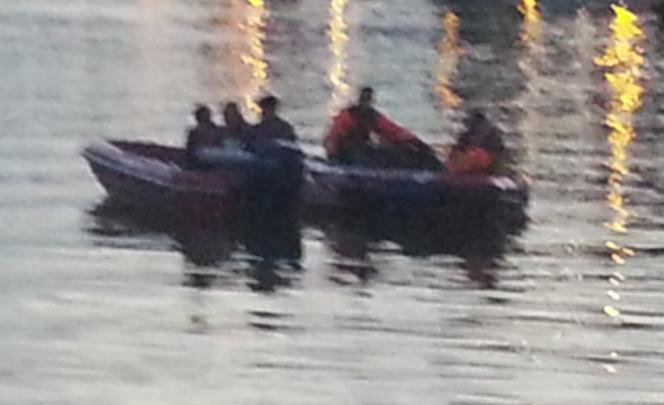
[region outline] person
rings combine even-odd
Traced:
[[[244,149],[247,145],[249,141],[250,127],[244,118],[236,102],[229,102],[222,107],[222,114],[225,125],[219,127],[219,137],[222,146],[240,149]]]
[[[342,110],[333,120],[331,128],[325,137],[324,144],[327,156],[331,160],[347,164],[358,164],[372,166],[424,166],[437,169],[441,166],[432,149],[422,141],[413,133],[392,121],[374,108],[374,90],[370,87],[363,87],[360,92],[357,103]],[[380,139],[377,144],[372,141],[372,133]]]
[[[447,162],[447,167],[450,172],[457,173],[486,174],[495,174],[503,170],[506,157],[506,148],[504,144],[502,132],[495,126],[481,110],[476,109],[469,112],[464,122],[466,129],[459,136],[456,143],[451,150]]]
[[[218,146],[220,141],[219,134],[219,128],[212,120],[211,109],[206,105],[200,104],[196,106],[193,114],[196,121],[196,125],[188,131],[187,137],[185,154],[186,158],[186,162],[189,167],[196,168],[204,168],[208,165],[200,159],[200,152],[202,148]]]
[[[259,123],[253,126],[251,130],[251,137],[253,142],[260,142],[266,140],[276,140],[294,142],[298,140],[292,125],[278,116],[279,99],[273,95],[267,95],[259,100],[258,104],[261,110],[261,119]]]
[[[268,95],[257,101],[261,111],[261,121],[250,129],[249,150],[256,158],[257,162],[249,176],[250,190],[249,200],[250,210],[256,221],[265,216],[278,216],[285,220],[291,218],[296,211],[298,198],[304,178],[304,167],[303,154],[297,142],[297,136],[292,125],[278,116],[279,99],[272,95]]]

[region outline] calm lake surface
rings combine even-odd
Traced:
[[[255,0],[8,0],[0,3],[0,123],[0,404],[608,404],[664,404],[664,143],[660,139],[664,130],[664,29],[643,1],[612,9],[609,1]],[[330,114],[353,97],[356,87],[369,83],[378,90],[378,107],[431,142],[442,146],[452,141],[468,108],[483,107],[505,131],[523,172],[533,179],[527,226],[518,232],[477,233],[444,223],[426,225],[441,235],[432,249],[426,234],[378,234],[351,220],[305,225],[287,238],[293,255],[266,266],[242,238],[222,234],[184,235],[99,210],[105,196],[79,154],[86,145],[110,138],[149,140],[181,145],[193,103],[239,99],[248,113],[254,112],[253,97],[271,90],[284,100],[283,115],[294,123],[308,151],[321,154],[320,142]]]

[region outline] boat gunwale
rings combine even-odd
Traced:
[[[387,184],[391,182],[414,182],[421,186],[439,187],[457,189],[478,190],[482,188],[492,189],[500,193],[517,193],[528,196],[530,182],[528,178],[520,174],[496,176],[492,175],[465,175],[414,169],[376,169],[345,165],[330,164],[317,156],[305,159],[306,177],[309,186],[321,187],[320,178],[339,180],[345,179],[374,180],[383,181]],[[190,182],[178,181],[178,175],[201,175],[195,171],[185,169],[175,162],[145,155],[122,148],[120,144],[131,145],[131,144],[175,150],[182,149],[150,142],[138,142],[111,140],[87,146],[81,154],[91,164],[97,164],[117,173],[177,192],[205,194],[219,196],[228,194],[228,189],[220,188],[212,188],[207,185],[195,185]],[[204,175],[209,178],[219,177],[211,172]]]
[[[96,144],[86,147],[82,153],[82,155],[91,165],[96,164],[102,166],[108,170],[148,183],[177,192],[187,193],[190,192],[219,196],[228,195],[227,190],[219,189],[215,189],[178,182],[176,176],[179,174],[188,172],[175,164],[171,165],[167,164],[161,159],[145,157],[137,153],[132,153],[122,149],[110,142],[105,142],[100,144]],[[144,163],[142,169],[148,168],[150,170],[131,170],[137,168],[135,164],[128,164],[128,162],[135,162],[140,161]],[[100,150],[102,148],[106,148],[113,152],[116,156],[112,157]],[[155,168],[159,168],[162,172],[154,171]]]

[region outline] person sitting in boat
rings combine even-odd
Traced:
[[[247,123],[242,114],[236,102],[227,102],[222,109],[222,115],[225,124],[219,127],[219,136],[221,144],[224,148],[241,149],[245,149],[248,145],[250,133],[250,125]]]
[[[467,129],[460,134],[448,157],[447,167],[450,172],[457,173],[486,174],[496,174],[501,171],[506,157],[506,149],[503,140],[502,131],[493,124],[481,110],[473,110],[468,115],[464,123]]]
[[[201,152],[203,148],[218,146],[220,142],[219,132],[219,128],[212,120],[212,114],[210,108],[206,105],[200,104],[195,109],[193,114],[196,121],[196,125],[188,131],[185,154],[187,165],[193,168],[203,168],[208,166],[201,158]]]
[[[361,89],[357,103],[341,111],[333,120],[332,125],[324,140],[324,146],[328,158],[339,163],[381,167],[392,166],[418,168],[440,169],[442,165],[431,148],[410,131],[389,119],[374,108],[374,90],[370,87],[365,87]],[[372,134],[378,138],[376,143],[372,138]]]
[[[278,98],[272,95],[267,95],[259,100],[258,104],[261,110],[261,119],[259,123],[253,126],[251,133],[252,142],[260,142],[266,140],[275,140],[293,142],[298,140],[292,125],[280,117],[277,112],[280,103]]]

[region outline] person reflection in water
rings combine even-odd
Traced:
[[[477,283],[481,288],[490,289],[494,289],[497,283],[496,272],[498,266],[497,259],[489,256],[470,254],[462,256],[464,261],[462,267],[466,273],[469,280]]]
[[[202,229],[177,229],[170,232],[171,236],[177,243],[176,247],[184,256],[186,260],[184,285],[190,287],[205,289],[212,287],[221,274],[214,271],[210,271],[210,269],[220,267],[231,257],[232,252],[235,247],[235,241],[228,235],[224,233]]]
[[[191,168],[206,168],[207,166],[200,158],[200,153],[203,148],[218,146],[220,142],[219,133],[219,128],[212,120],[212,114],[210,108],[202,104],[198,104],[193,113],[196,123],[194,127],[189,130],[187,136],[186,149],[185,153],[187,166]]]
[[[177,243],[177,248],[184,256],[186,265],[183,286],[205,289],[224,284],[233,285],[237,280],[237,270],[245,266],[237,260],[231,260],[236,252],[244,250],[251,257],[246,260],[247,285],[251,290],[259,292],[271,292],[282,287],[288,287],[301,271],[300,261],[302,254],[300,229],[297,223],[285,223],[278,221],[271,221],[260,223],[253,221],[249,224],[239,224],[223,231],[192,228],[176,229],[169,233]]]
[[[353,277],[361,285],[368,285],[373,278],[378,275],[378,270],[374,265],[369,252],[370,237],[363,233],[361,229],[352,230],[345,228],[331,227],[325,234],[329,248],[335,253],[335,259],[330,262],[332,273],[329,277],[331,281],[341,285],[355,284]],[[352,276],[350,280],[348,275]]]
[[[240,110],[236,102],[227,102],[221,110],[224,123],[225,124],[219,127],[219,136],[221,144],[224,148],[245,149],[249,141],[250,130],[250,126],[246,121]]]

